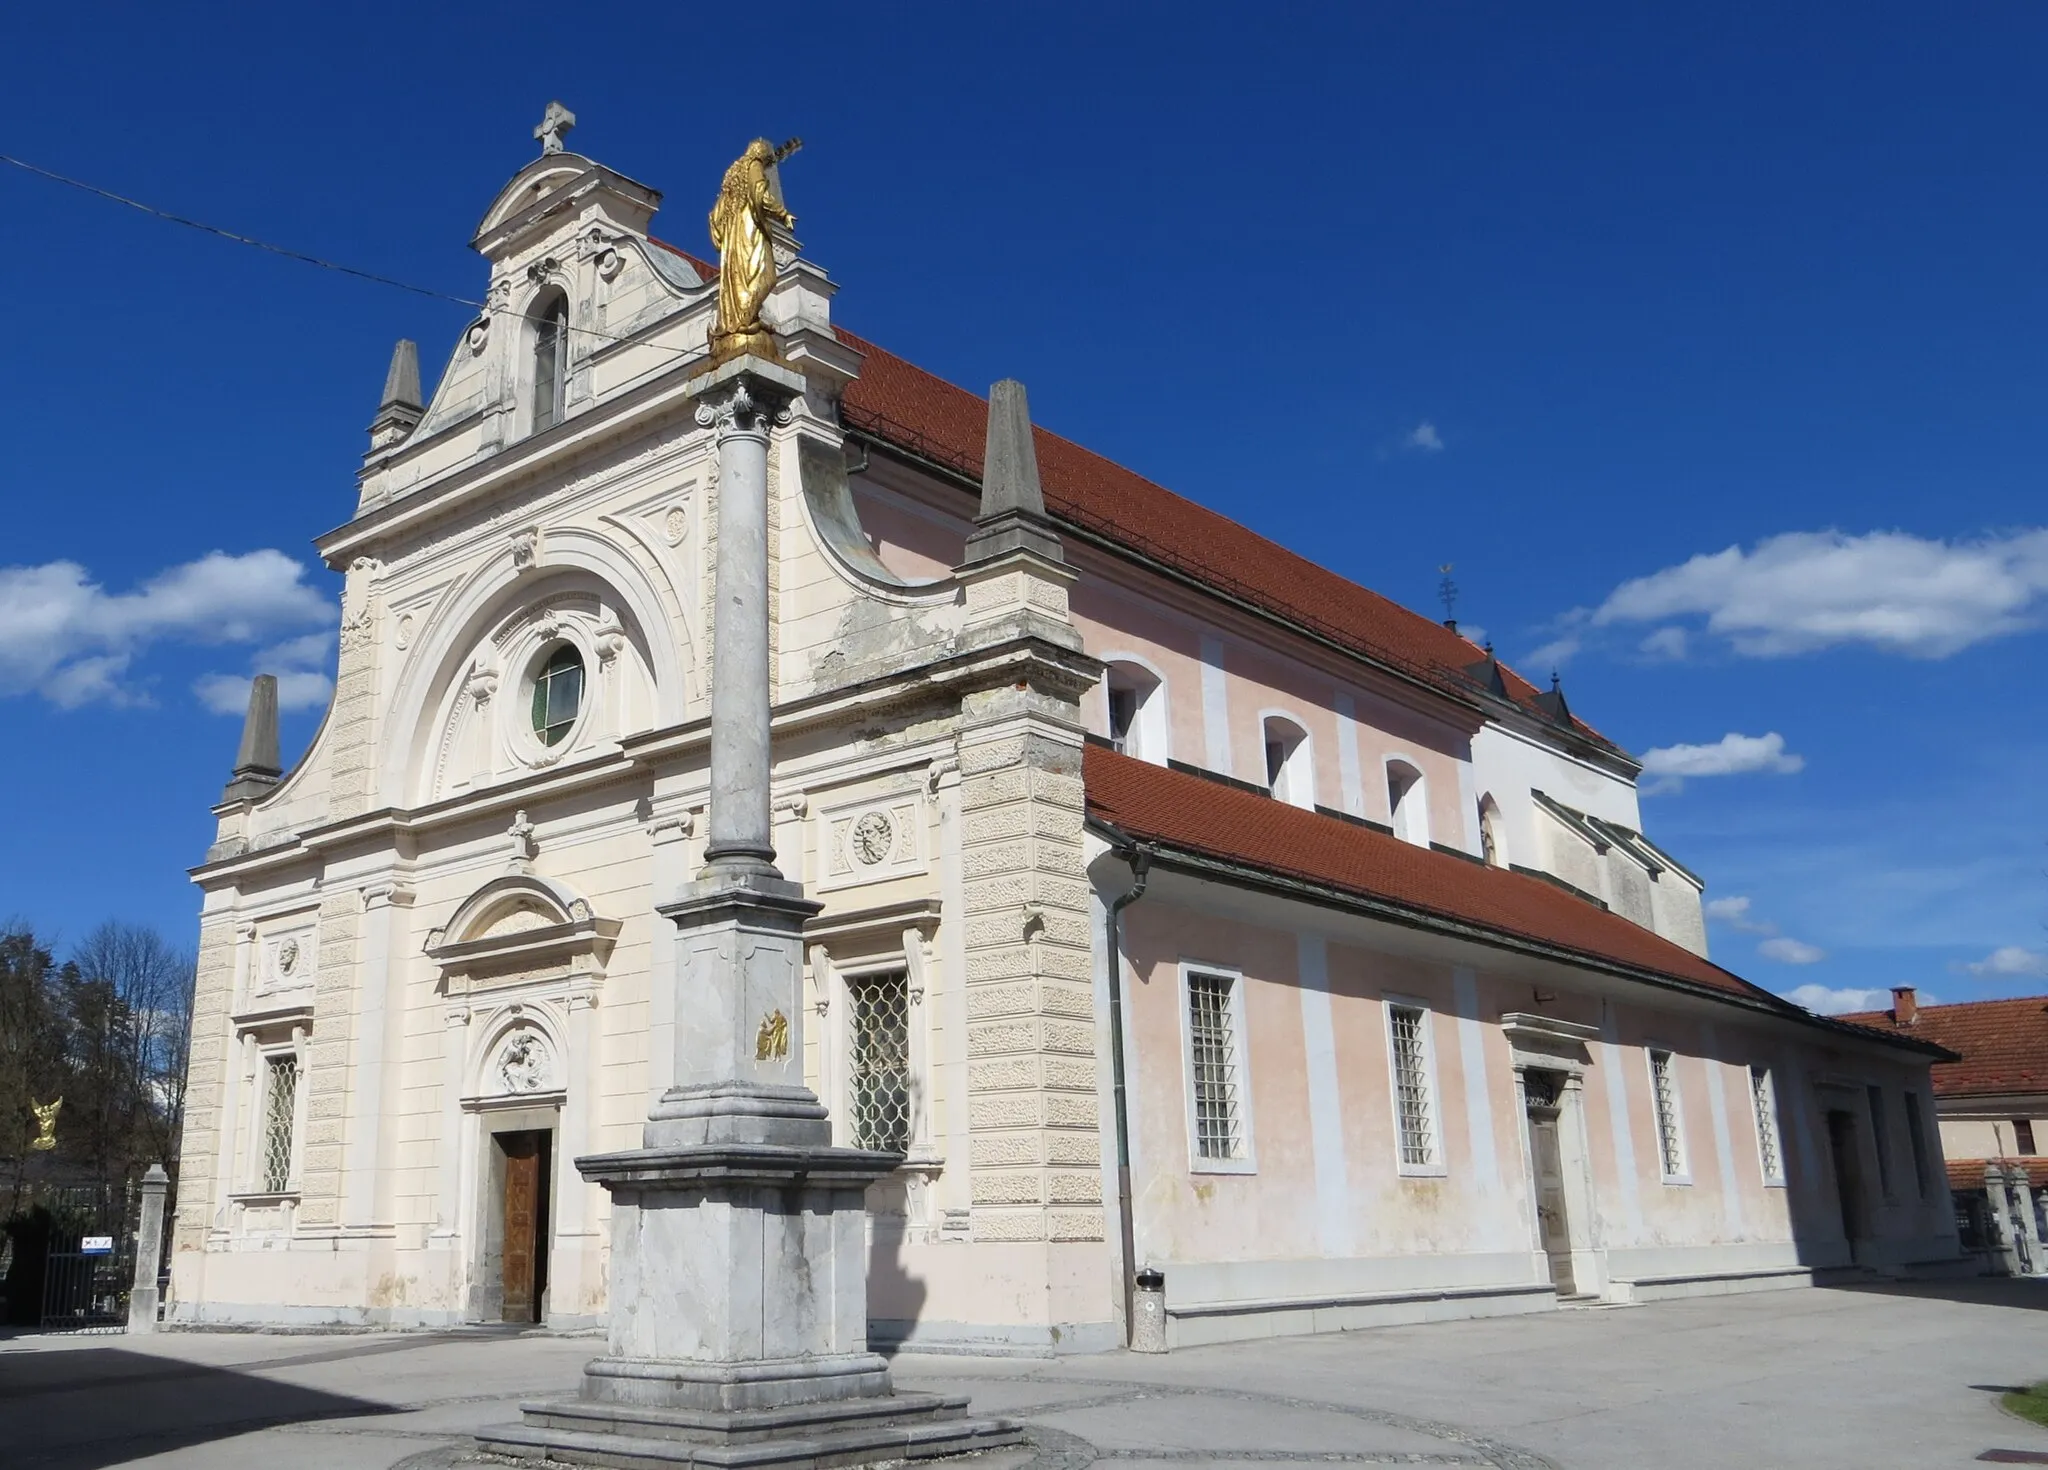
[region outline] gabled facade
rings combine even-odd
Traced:
[[[770,441],[769,523],[774,838],[780,866],[824,906],[807,929],[807,1007],[793,1033],[840,1141],[902,1152],[902,1168],[873,1190],[869,1323],[878,1339],[1041,1352],[1121,1342],[1137,1266],[1162,1279],[1171,1341],[1806,1281],[1815,1268],[1944,1260],[1958,1249],[1931,1132],[1900,1188],[1871,1099],[1926,1098],[1931,1045],[1815,1019],[1707,962],[1698,880],[1644,837],[1629,756],[1472,643],[1061,438],[1027,430],[1053,531],[1049,571],[993,574],[967,544],[993,522],[981,485],[990,406],[834,326],[834,284],[785,237],[766,317],[805,389]],[[659,195],[589,159],[553,151],[518,173],[491,205],[472,243],[489,265],[488,309],[462,333],[429,396],[403,343],[376,419],[352,517],[318,543],[345,581],[335,702],[301,763],[278,771],[261,685],[207,861],[172,1308],[177,1319],[435,1324],[500,1318],[582,1325],[606,1312],[607,1205],[570,1161],[633,1144],[697,1018],[666,904],[703,862],[717,486],[710,434],[680,390],[704,359],[717,286],[711,269],[647,234]]]

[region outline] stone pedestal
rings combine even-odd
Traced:
[[[819,908],[775,868],[770,833],[766,466],[769,431],[804,381],[785,365],[744,357],[722,362],[691,384],[700,423],[718,432],[719,495],[707,864],[697,880],[658,912],[676,924],[675,1081],[651,1108],[639,1149],[576,1159],[578,1169],[612,1196],[608,1351],[588,1364],[577,1399],[522,1405],[523,1422],[480,1431],[478,1445],[495,1454],[548,1462],[627,1467],[675,1465],[839,1467],[961,1453],[1017,1444],[1022,1436],[1008,1421],[968,1419],[965,1397],[894,1393],[885,1361],[866,1348],[867,1187],[902,1162],[898,1155],[832,1147],[826,1111],[803,1081],[802,927]]]

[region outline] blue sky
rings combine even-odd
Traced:
[[[580,116],[572,145],[669,194],[656,232],[695,250],[720,169],[757,132],[808,140],[785,179],[808,251],[841,283],[837,319],[963,384],[1023,377],[1039,420],[1432,614],[1438,563],[1455,563],[1460,613],[1539,679],[1558,663],[1575,709],[1659,768],[1648,831],[1711,880],[1716,958],[1776,989],[1918,986],[1946,1000],[2048,990],[2048,699],[2038,678],[2048,600],[2048,247],[2041,7],[1354,4],[1223,7],[776,6],[744,42],[711,9],[492,7],[31,7],[12,17],[5,152],[239,231],[464,297],[484,279],[465,242],[553,96]],[[335,579],[312,563],[309,539],[343,520],[392,340],[415,336],[432,371],[467,318],[465,310],[232,246],[0,168],[0,238],[15,286],[0,376],[10,433],[0,468],[0,753],[19,778],[0,873],[0,910],[72,939],[109,915],[194,933],[196,862],[236,743],[235,686],[260,656],[310,701],[330,660]],[[288,758],[319,718],[309,703],[286,716]]]

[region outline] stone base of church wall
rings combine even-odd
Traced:
[[[1184,1262],[1164,1265],[1168,1343],[1172,1348],[1218,1342],[1547,1311],[1556,1307],[1557,1293],[1546,1276],[1536,1275],[1541,1259],[1528,1252],[1244,1262]]]

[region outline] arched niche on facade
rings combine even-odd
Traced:
[[[612,748],[628,736],[684,720],[683,681],[691,658],[659,593],[632,556],[603,538],[581,530],[541,531],[514,532],[506,548],[447,597],[423,631],[396,691],[381,783],[387,804],[404,807],[440,800]],[[533,685],[554,651],[573,648],[583,668],[582,706],[571,728],[548,740],[533,727]]]

